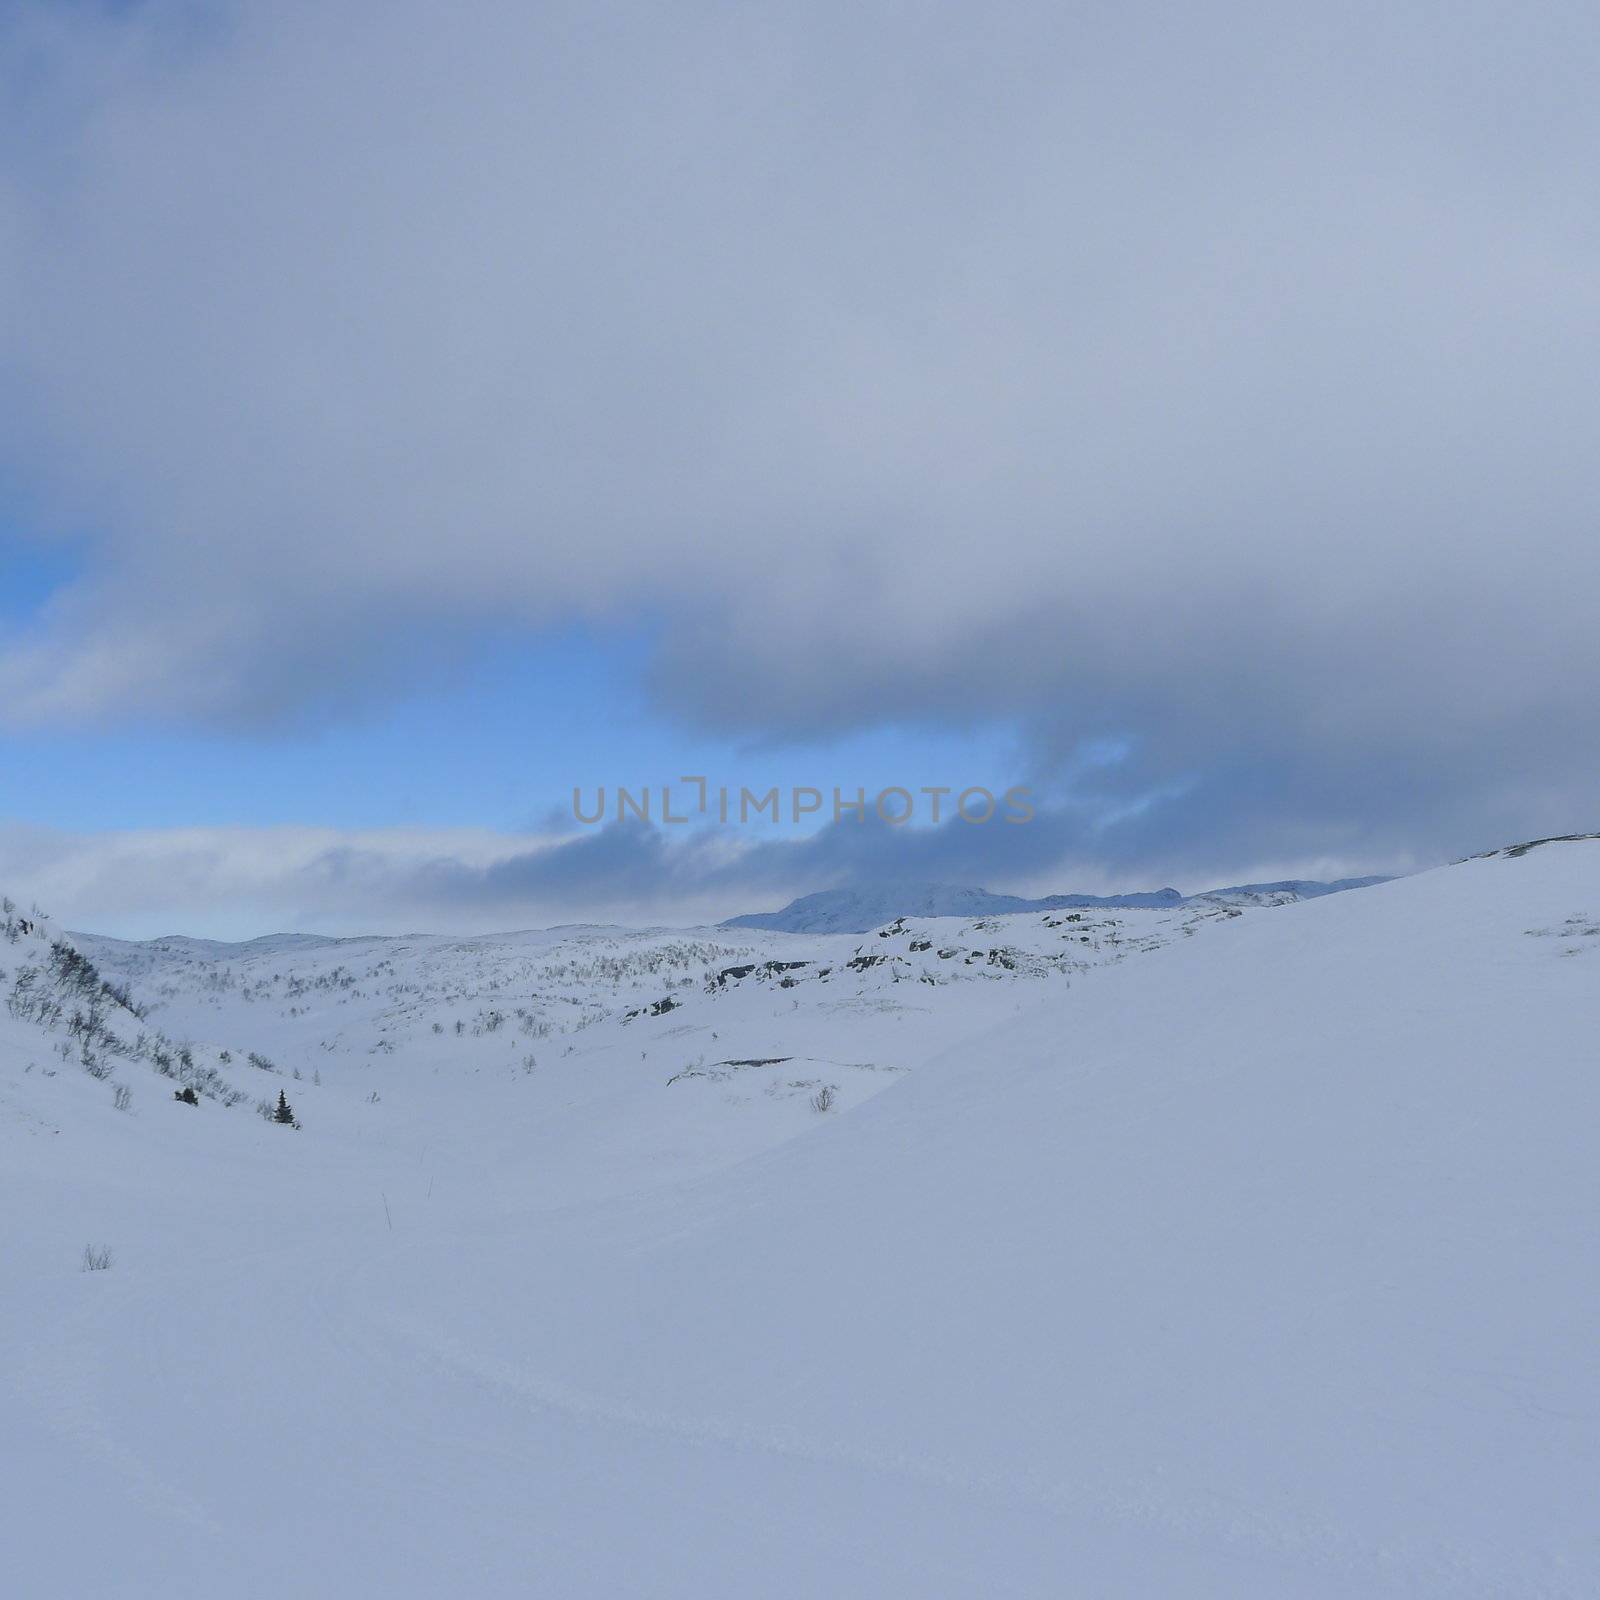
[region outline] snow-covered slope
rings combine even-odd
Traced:
[[[27,1596],[499,1595],[1585,1597],[1600,1591],[1593,1488],[1600,1459],[1595,1038],[1600,1037],[1600,841],[1507,854],[1308,904],[903,922],[859,938],[581,931],[480,941],[341,941],[331,947],[221,954],[82,941],[97,965],[148,994],[152,1021],[174,1038],[260,1038],[305,1125],[297,1132],[211,1101],[190,1109],[153,1094],[116,1113],[102,1082],[65,1064],[48,1080],[0,1048],[0,1503],[11,1582]],[[76,1271],[85,1242],[113,1248],[110,1271]]]
[[[38,910],[24,911],[7,897],[0,897],[0,1074],[0,1109],[9,1102],[25,1118],[39,1085],[63,1071],[107,1086],[114,1105],[127,1110],[132,1080],[165,1082],[166,1091],[233,1107],[251,1099],[223,1070],[234,1061],[231,1051],[172,1037],[151,1021],[152,1005],[129,986],[126,972],[100,967],[85,953],[86,943],[61,932]],[[36,1085],[16,1083],[18,1068],[23,1077],[39,1074]]]
[[[1231,886],[1187,897],[1174,888],[1119,895],[1057,894],[1034,899],[951,885],[891,883],[821,891],[798,898],[776,912],[743,914],[722,922],[721,927],[804,933],[868,932],[898,917],[973,917],[1078,909],[1173,909],[1191,903],[1279,905],[1385,882],[1381,876],[1328,881],[1298,880]]]

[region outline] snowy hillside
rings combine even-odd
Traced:
[[[1119,895],[1058,894],[1034,899],[951,885],[895,883],[822,891],[800,897],[776,912],[744,914],[724,921],[722,927],[805,933],[868,932],[898,917],[976,917],[1080,909],[1117,910],[1142,909],[1174,909],[1186,904],[1280,905],[1388,881],[1378,876],[1329,881],[1297,880],[1232,886],[1186,897],[1174,888]]]
[[[1593,1487],[1600,1464],[1600,1289],[1594,1129],[1600,1117],[1600,840],[1515,851],[1303,905],[1067,910],[898,921],[863,935],[573,929],[495,937],[128,944],[79,936],[71,946],[166,1045],[114,1053],[106,1077],[84,1068],[80,1039],[29,1015],[0,1015],[0,1493],[11,1587],[28,1596],[758,1596],[1591,1597],[1600,1587]],[[76,982],[34,929],[0,948],[6,993]],[[153,1050],[214,1070],[228,1090],[182,1105]],[[252,1114],[285,1092],[299,1129]],[[79,1271],[85,1245],[111,1253],[108,1270]]]
[[[224,1071],[233,1061],[232,1053],[214,1044],[201,1045],[187,1038],[176,1041],[150,1020],[153,1007],[131,989],[124,974],[100,967],[85,954],[85,944],[61,932],[38,910],[23,911],[8,897],[0,897],[0,990],[5,996],[0,1018],[0,1068],[0,1105],[11,1095],[19,1115],[26,1117],[37,1087],[13,1083],[19,1064],[24,1078],[37,1072],[39,1085],[61,1072],[109,1085],[112,1104],[128,1110],[131,1080],[165,1082],[167,1090],[189,1103],[207,1099],[229,1108],[251,1099]]]

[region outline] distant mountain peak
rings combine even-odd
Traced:
[[[899,881],[824,890],[801,896],[778,911],[746,914],[727,919],[719,926],[799,933],[863,933],[903,917],[974,917],[1074,909],[1165,909],[1196,902],[1262,905],[1282,904],[1385,882],[1380,876],[1333,881],[1297,880],[1230,886],[1187,897],[1173,886],[1145,892],[1106,896],[1071,893],[1029,898],[967,886]]]

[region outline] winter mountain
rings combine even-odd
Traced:
[[[36,1597],[590,1597],[1127,1600],[1589,1600],[1600,1588],[1592,1497],[1600,1451],[1597,1123],[1600,1119],[1600,840],[1524,846],[1354,893],[1271,907],[1214,903],[897,919],[864,935],[580,928],[469,939],[427,937],[222,945],[67,938],[10,907],[0,928],[0,1499],[7,1592]]]
[[[1070,909],[1169,909],[1193,903],[1276,905],[1388,882],[1384,877],[1361,877],[1328,882],[1296,880],[1228,887],[1186,897],[1175,889],[1110,896],[1062,894],[1033,899],[950,885],[893,883],[822,891],[797,898],[779,911],[735,916],[719,925],[725,928],[755,928],[794,933],[866,932],[898,917],[987,916]]]

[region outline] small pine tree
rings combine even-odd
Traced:
[[[194,1088],[187,1085],[180,1090],[174,1092],[174,1100],[192,1106],[198,1106],[199,1100]]]
[[[298,1126],[293,1111],[286,1099],[284,1092],[280,1089],[278,1104],[273,1114],[273,1120],[278,1123],[294,1126]]]

